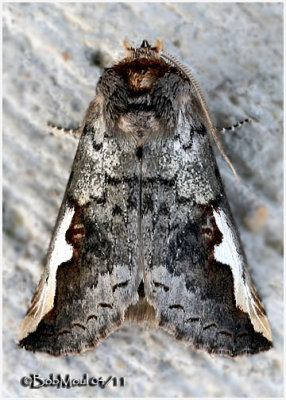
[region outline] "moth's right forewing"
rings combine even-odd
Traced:
[[[187,106],[179,111],[178,126],[173,138],[166,138],[162,141],[153,141],[146,146],[142,169],[142,191],[143,195],[142,230],[144,241],[145,274],[144,283],[147,300],[154,307],[159,325],[178,338],[211,352],[233,356],[246,353],[254,353],[271,348],[271,331],[261,302],[251,281],[242,247],[230,211],[210,142],[206,126],[198,118],[192,118]]]

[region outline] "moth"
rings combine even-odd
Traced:
[[[189,71],[171,55],[164,51],[162,39],[158,39],[152,47],[145,39],[139,48],[134,48],[125,40],[126,56],[119,62],[104,71],[96,87],[96,96],[90,105],[80,129],[81,135],[71,173],[48,251],[46,266],[20,330],[19,345],[28,350],[44,352],[57,356],[72,353],[79,353],[93,347],[125,323],[134,322],[160,327],[186,343],[219,355],[235,356],[260,352],[272,348],[271,330],[262,304],[251,278],[239,236],[231,214],[210,141],[212,135],[222,152],[211,117],[198,85]]]

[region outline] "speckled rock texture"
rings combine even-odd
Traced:
[[[12,397],[185,397],[282,397],[283,312],[282,245],[282,205],[283,83],[282,54],[283,8],[281,4],[261,3],[78,3],[74,4],[6,3],[3,7],[3,116],[4,144],[3,149],[4,169],[3,302],[4,396]],[[256,285],[265,305],[273,333],[274,349],[254,356],[231,359],[213,356],[186,346],[164,332],[128,325],[111,335],[95,349],[78,356],[55,358],[42,354],[33,354],[17,347],[17,332],[42,272],[47,249],[78,142],[70,137],[49,135],[46,120],[71,128],[79,125],[94,94],[94,88],[103,68],[124,55],[121,39],[128,38],[138,45],[144,39],[153,40],[160,36],[164,38],[166,49],[191,68],[200,83],[217,126],[227,126],[250,115],[255,119],[251,124],[221,137],[221,142],[240,176],[240,182],[236,181],[228,166],[216,150],[217,157],[231,207],[238,226]],[[125,386],[108,384],[104,389],[97,386],[76,386],[70,389],[49,386],[36,390],[20,385],[21,378],[30,374],[39,374],[41,378],[48,378],[50,373],[80,379],[85,373],[96,378],[125,377]]]

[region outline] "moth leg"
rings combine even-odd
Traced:
[[[221,133],[226,133],[228,131],[232,131],[232,132],[236,130],[246,123],[249,123],[253,120],[249,117],[248,117],[243,120],[229,127],[217,128],[218,132]]]
[[[49,122],[47,122],[47,126],[51,128],[51,133],[56,135],[59,134],[64,134],[69,135],[78,139],[80,138],[82,129],[81,130],[81,126],[77,128],[73,129],[69,129],[58,126]]]

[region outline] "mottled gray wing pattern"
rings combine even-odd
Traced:
[[[138,163],[133,145],[116,139],[105,128],[103,113],[97,105],[85,123],[67,188],[49,250],[47,264],[36,293],[22,325],[20,346],[35,351],[42,351],[57,355],[80,352],[93,346],[122,324],[125,311],[132,302],[136,302],[138,282],[138,260],[139,254],[138,233],[139,181]]]
[[[148,142],[145,147],[142,170],[142,233],[145,263],[144,282],[145,294],[149,303],[154,307],[159,325],[180,339],[211,352],[233,356],[245,353],[254,353],[271,348],[271,333],[263,307],[252,284],[240,242],[228,205],[219,173],[206,129],[203,125],[193,121],[184,109],[179,115],[178,127],[175,137]]]

